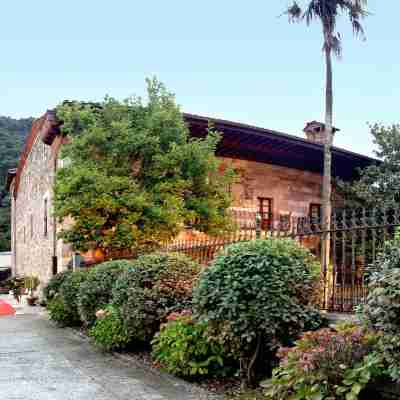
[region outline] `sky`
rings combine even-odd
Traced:
[[[145,96],[145,77],[156,76],[173,92],[183,111],[245,123],[300,136],[307,121],[324,119],[325,66],[322,51],[321,28],[317,23],[310,27],[289,23],[286,17],[281,15],[290,0],[236,1],[216,0],[190,1],[85,0],[31,1],[14,0],[3,2],[0,29],[0,115],[16,117],[39,116],[65,99],[100,101],[106,94],[121,99],[134,95]],[[343,38],[343,59],[334,63],[334,125],[342,130],[335,137],[335,146],[372,156],[374,147],[367,123],[379,122],[385,124],[400,123],[399,107],[400,97],[400,60],[398,19],[400,4],[399,0],[369,0],[370,15],[364,22],[367,41],[355,39],[345,17],[338,26]]]

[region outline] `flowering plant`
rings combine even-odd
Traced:
[[[292,398],[298,400],[309,400],[338,399],[355,400],[373,377],[378,375],[382,372],[380,356],[372,352],[377,341],[377,336],[363,331],[360,327],[347,325],[334,329],[328,328],[313,332],[306,332],[293,348],[281,348],[277,353],[281,361],[280,366],[274,370],[272,379],[264,385],[267,389],[265,398],[277,400]]]
[[[192,315],[192,311],[190,309],[186,309],[179,312],[174,312],[170,313],[167,317],[167,321],[175,321],[179,319],[184,317],[188,317],[187,320],[188,321],[192,321],[191,319]]]

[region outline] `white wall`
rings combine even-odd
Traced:
[[[0,268],[3,267],[11,267],[12,262],[11,253],[12,252],[0,252]]]

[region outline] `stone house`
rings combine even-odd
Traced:
[[[261,212],[263,228],[267,229],[282,217],[289,215],[296,217],[320,214],[323,160],[324,125],[315,121],[307,124],[304,130],[306,137],[302,138],[270,130],[234,122],[187,114],[183,114],[193,137],[205,136],[210,122],[223,135],[216,154],[230,164],[234,165],[241,179],[230,188],[233,198],[233,210],[239,212],[245,211]],[[36,275],[44,285],[53,274],[66,268],[72,261],[72,253],[68,244],[56,238],[59,227],[53,215],[53,185],[57,169],[62,167],[63,161],[59,156],[60,147],[68,140],[60,134],[60,127],[54,112],[49,111],[34,122],[16,169],[10,170],[8,175],[7,186],[12,195],[12,270],[15,275]],[[376,162],[374,159],[339,148],[333,148],[332,152],[333,176],[349,182],[356,177],[358,168],[364,168]]]

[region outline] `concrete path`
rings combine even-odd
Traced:
[[[13,297],[15,296],[11,295],[0,294],[0,301],[6,302],[12,306],[16,312],[16,315],[29,314],[36,314],[40,311],[40,307],[31,307],[27,305],[26,296],[24,296],[18,304],[17,300]]]
[[[4,317],[0,317],[0,397],[5,400],[126,400],[191,400],[203,398],[199,393],[190,392],[188,386],[173,378],[137,368],[114,357],[96,350],[87,340],[81,338],[71,330],[56,328],[44,317],[37,313]]]

